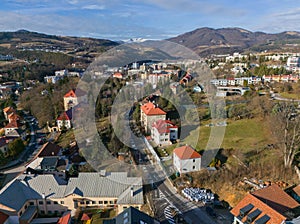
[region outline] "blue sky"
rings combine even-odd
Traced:
[[[300,2],[293,0],[251,0],[253,1],[242,0],[238,1],[234,0],[1,0],[0,11],[0,31],[14,31],[20,29],[27,29],[33,31],[59,35],[86,36],[116,40],[120,40],[139,37],[157,39],[167,38],[173,36],[202,27],[222,28],[225,27],[239,27],[254,31],[261,31],[274,33],[284,31],[300,31]]]

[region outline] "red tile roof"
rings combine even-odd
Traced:
[[[17,128],[21,127],[21,125],[18,121],[14,120],[13,121],[9,123],[4,127],[5,129],[10,128]]]
[[[69,92],[64,95],[64,98],[73,97],[78,97],[86,95],[86,92],[78,88],[76,90],[74,89],[70,90]]]
[[[287,211],[295,208],[299,206],[298,202],[297,202],[284,191],[276,184],[267,187],[256,191],[252,193],[255,197],[267,204],[274,209],[280,213],[283,214]]]
[[[257,220],[265,215],[267,215],[271,218],[265,223],[268,224],[280,224],[287,219],[285,217],[275,210],[251,194],[247,194],[230,212],[236,217],[238,217],[240,213],[240,209],[241,209],[250,204],[254,206],[253,207],[244,217],[241,221],[245,223],[248,214],[249,214],[257,209],[261,211],[260,215],[254,220]]]
[[[4,212],[0,212],[0,224],[4,224],[5,222],[9,217],[8,215],[3,213]]]
[[[160,119],[153,123],[152,127],[156,128],[160,134],[167,133],[171,132],[170,131],[170,128],[179,128],[173,124],[173,123],[168,120],[164,120]]]
[[[186,145],[188,146],[182,146],[174,149],[173,153],[175,153],[179,159],[183,160],[190,159],[201,158],[201,155],[197,152],[190,146]]]
[[[61,113],[61,115],[56,119],[59,120],[72,120],[72,108],[70,108],[70,109]]]
[[[161,109],[152,103],[150,102],[147,103],[141,106],[141,110],[148,116],[159,115],[166,115],[166,112],[165,112]]]
[[[15,110],[11,107],[7,107],[3,109],[3,112],[6,113],[11,112],[15,112]]]
[[[20,120],[20,116],[14,113],[12,113],[8,115],[8,118],[11,120],[16,120],[14,121]]]
[[[69,213],[63,216],[58,220],[57,224],[68,224],[71,218],[71,214]]]

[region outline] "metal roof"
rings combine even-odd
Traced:
[[[20,210],[26,201],[32,199],[42,199],[43,193],[48,198],[63,198],[73,193],[83,197],[108,197],[117,198],[117,203],[124,204],[143,204],[143,198],[142,177],[128,177],[126,172],[121,173],[109,173],[104,177],[99,174],[101,173],[79,173],[78,177],[70,178],[68,182],[61,179],[50,174],[40,175],[21,175],[11,182],[0,191],[0,204],[2,204],[17,211]],[[131,197],[131,187],[133,187],[134,194]],[[14,199],[18,198],[18,200]]]

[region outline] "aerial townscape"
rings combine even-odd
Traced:
[[[297,3],[288,0],[281,3],[275,1],[240,3],[220,0],[204,1],[134,1],[62,0],[59,4],[55,1],[17,0],[4,0],[1,7],[0,38],[0,224],[300,224],[300,34],[299,15]]]

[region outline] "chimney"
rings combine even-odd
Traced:
[[[48,214],[47,207],[46,199],[45,194],[46,193],[42,193],[42,196],[44,208],[45,214]]]
[[[131,197],[135,196],[134,195],[134,193],[133,186],[130,188],[131,192]]]

